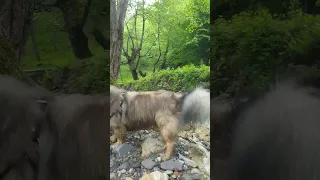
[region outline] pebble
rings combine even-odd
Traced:
[[[141,162],[142,165],[148,169],[151,169],[157,164],[150,158],[147,159]]]
[[[160,167],[163,169],[168,170],[172,170],[176,169],[180,171],[182,170],[183,163],[181,161],[172,159],[171,160],[165,161],[160,164]]]
[[[120,165],[118,169],[120,170],[125,169],[126,170],[130,169],[130,164],[128,162],[124,162],[124,163]]]
[[[173,174],[173,171],[169,170],[167,170],[163,173],[169,174],[167,175]]]
[[[128,172],[131,174],[135,171],[134,170],[133,168],[130,168]]]
[[[111,174],[110,172],[110,179],[112,179],[116,178],[116,174],[112,172]]]
[[[161,157],[157,157],[156,160],[157,162],[161,162],[162,158],[161,160]]]
[[[123,169],[119,171],[121,174],[125,173],[126,171],[127,170]]]
[[[177,177],[174,173],[171,177],[175,179]]]
[[[182,175],[180,179],[183,180],[201,180],[201,179],[203,176],[203,174],[197,173],[186,173]]]
[[[134,148],[133,145],[128,143],[123,143],[125,144],[122,144],[114,148],[116,149],[113,149],[117,152],[119,157],[124,157],[128,155],[128,153],[129,155],[131,151],[135,149]]]
[[[194,161],[180,154],[179,155],[179,159],[182,159],[185,163],[186,164],[189,166],[193,167],[197,167],[197,163]]]
[[[156,167],[153,168],[153,171],[160,171],[160,168],[156,166]]]

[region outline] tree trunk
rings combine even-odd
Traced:
[[[17,77],[22,77],[22,73],[21,66],[25,51],[25,47],[28,36],[28,30],[32,19],[33,13],[34,4],[33,0],[1,0],[0,3],[0,74],[4,74],[11,75]]]
[[[76,58],[79,59],[85,59],[93,56],[88,46],[88,39],[84,33],[82,29],[80,24],[76,24],[69,28],[68,29],[68,33],[70,41],[72,46],[73,52]]]
[[[41,61],[41,60],[37,46],[36,39],[34,32],[34,27],[33,23],[30,23],[30,34],[32,42],[32,44],[33,52],[37,60],[37,61]]]
[[[138,80],[139,78],[138,79],[138,74],[136,69],[132,69],[131,72],[132,76],[134,80]]]
[[[167,56],[169,48],[169,39],[166,46],[166,49],[164,53],[163,60],[162,64],[161,65],[160,69],[163,70],[167,68]]]
[[[116,81],[118,79],[118,75],[120,70],[121,55],[122,53],[123,41],[124,21],[127,9],[128,4],[128,0],[118,0],[120,1],[115,0],[111,0],[110,3],[110,7],[111,25],[110,30],[111,28],[111,37],[110,58],[110,72]]]
[[[98,44],[100,44],[101,47],[105,50],[111,49],[110,48],[110,43],[104,36],[100,30],[94,29],[93,28],[92,34]]]
[[[81,11],[85,11],[85,5],[81,4],[82,1],[76,0],[63,0],[65,1],[60,1],[57,3],[57,7],[62,11],[66,26],[67,26],[69,39],[72,46],[73,52],[76,58],[79,59],[84,59],[88,58],[92,56],[92,54],[88,46],[88,39],[84,33],[82,29],[83,17]]]

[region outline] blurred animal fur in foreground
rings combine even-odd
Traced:
[[[125,142],[125,137],[126,131],[132,131],[142,129],[147,129],[152,127],[156,130],[159,130],[162,137],[166,143],[166,151],[163,158],[167,159],[172,155],[175,139],[179,131],[187,124],[193,123],[208,124],[210,117],[210,92],[202,88],[198,88],[189,94],[183,93],[177,93],[165,90],[141,92],[131,91],[126,91],[110,85],[110,90],[111,98],[122,103],[119,103],[123,109],[116,114],[110,117],[110,124],[115,136],[117,140],[117,144],[121,144]]]
[[[308,85],[302,85],[294,81],[287,81],[278,84],[269,92],[248,104],[251,104],[236,116],[236,125],[230,158],[230,169],[227,171],[229,175],[228,180],[303,180],[310,180],[319,179],[320,175],[320,158],[319,154],[320,150],[320,89],[316,87]],[[238,111],[235,107],[234,111]]]
[[[41,180],[53,179],[66,180],[105,180],[109,178],[109,162],[105,161],[109,153],[109,143],[105,138],[105,134],[108,129],[108,119],[110,107],[109,106],[109,98],[101,95],[90,95],[73,94],[57,96],[48,104],[47,117],[41,128],[39,148],[40,155],[38,179]]]
[[[51,98],[52,94],[41,87],[32,87],[10,76],[0,75],[0,155],[1,153],[0,162],[0,180],[32,180],[36,178],[36,175],[38,163],[38,156],[37,129],[45,119],[46,101]]]

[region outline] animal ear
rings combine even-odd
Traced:
[[[46,100],[35,100],[38,104],[40,107],[41,111],[45,111],[47,107],[48,103]]]

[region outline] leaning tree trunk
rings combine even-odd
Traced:
[[[19,78],[22,77],[22,72],[21,67],[25,51],[25,47],[28,36],[28,32],[27,31],[31,22],[33,14],[34,2],[33,0],[1,0],[0,3],[0,74],[5,74],[15,76]]]
[[[110,4],[111,28],[110,26],[111,32],[111,36],[110,57],[110,72],[113,78],[116,80],[118,79],[118,75],[120,70],[121,55],[122,53],[123,41],[124,21],[127,9],[128,4],[128,0],[111,0]]]
[[[85,5],[81,4],[81,1],[77,0],[59,0],[56,5],[62,11],[66,26],[68,30],[68,33],[70,41],[73,51],[74,54],[77,59],[85,59],[91,57],[92,55],[88,45],[88,39],[84,32],[83,31],[82,27],[83,15],[82,11],[84,11],[85,7]]]

